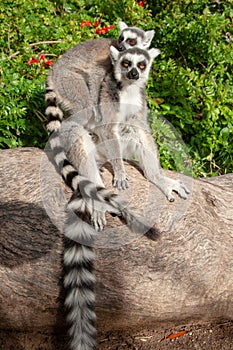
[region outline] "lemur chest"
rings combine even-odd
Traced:
[[[143,101],[142,96],[140,90],[140,88],[134,86],[130,86],[125,88],[120,92],[120,97],[119,101],[120,105],[119,112],[119,119],[122,121],[126,120],[133,115],[137,113],[142,109],[143,105]]]

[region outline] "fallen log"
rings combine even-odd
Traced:
[[[108,224],[104,231],[100,233],[96,245],[97,306],[97,328],[106,331],[128,327],[156,326],[162,322],[193,320],[233,319],[233,313],[233,190],[232,186],[233,174],[201,180],[169,172],[169,176],[179,177],[192,190],[188,200],[183,200],[177,197],[175,203],[169,203],[155,186],[149,184],[135,167],[128,163],[127,170],[131,177],[131,185],[129,189],[120,194],[130,203],[141,210],[157,232],[154,236],[132,234],[119,218],[108,216]],[[70,192],[65,188],[48,155],[34,147],[0,151],[0,274],[1,278],[0,299],[0,329],[28,332],[43,332],[52,333],[64,328],[63,298],[62,289],[62,228],[66,217],[65,208]],[[110,188],[112,176],[108,169],[104,169],[103,174],[104,181]]]

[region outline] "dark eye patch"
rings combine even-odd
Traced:
[[[146,62],[144,61],[140,62],[137,64],[137,65],[139,69],[143,71],[144,69],[145,71],[146,66]]]
[[[131,66],[132,64],[132,62],[128,60],[123,60],[121,63],[121,65],[125,68],[127,68]]]
[[[122,35],[120,35],[119,39],[118,37],[118,42],[121,43],[124,41],[124,36]]]

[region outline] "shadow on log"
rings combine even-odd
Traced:
[[[194,179],[182,175],[169,172],[169,176],[179,177],[192,190],[188,200],[182,200],[177,197],[175,203],[169,203],[155,186],[148,183],[136,168],[129,164],[127,170],[131,177],[131,187],[119,195],[144,212],[145,218],[156,228],[157,236],[133,235],[118,218],[112,218],[109,214],[107,227],[99,236],[96,249],[97,303],[97,328],[104,332],[129,327],[155,327],[163,322],[227,319],[233,319],[233,247],[232,243],[233,229],[233,174],[204,180]],[[70,194],[63,186],[60,176],[56,172],[47,155],[38,149],[26,148],[0,151],[0,275],[1,279],[0,298],[0,329],[21,332],[38,332],[57,333],[64,328],[64,315],[62,305],[62,229],[65,218],[65,206]],[[112,176],[108,170],[104,168],[103,176],[105,182],[110,188]]]

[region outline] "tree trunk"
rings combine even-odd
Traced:
[[[119,195],[123,197],[143,212],[148,221],[155,227],[157,234],[153,236],[147,235],[132,234],[119,218],[108,215],[108,224],[104,231],[98,234],[96,245],[97,306],[97,328],[106,331],[134,326],[155,326],[165,321],[229,319],[233,318],[233,247],[232,243],[233,229],[233,174],[207,179],[194,179],[178,174],[168,172],[168,176],[179,177],[192,190],[187,201],[176,197],[175,203],[169,203],[156,187],[148,183],[134,166],[127,164],[127,171],[131,177],[130,188]],[[49,155],[37,149],[26,148],[1,151],[0,156],[0,274],[1,278],[0,299],[0,330],[8,329],[29,332],[46,332],[51,333],[64,327],[62,284],[62,228],[66,217],[65,208],[70,193],[64,186],[60,177],[49,159]],[[110,189],[112,176],[108,170],[104,168],[103,179]]]

